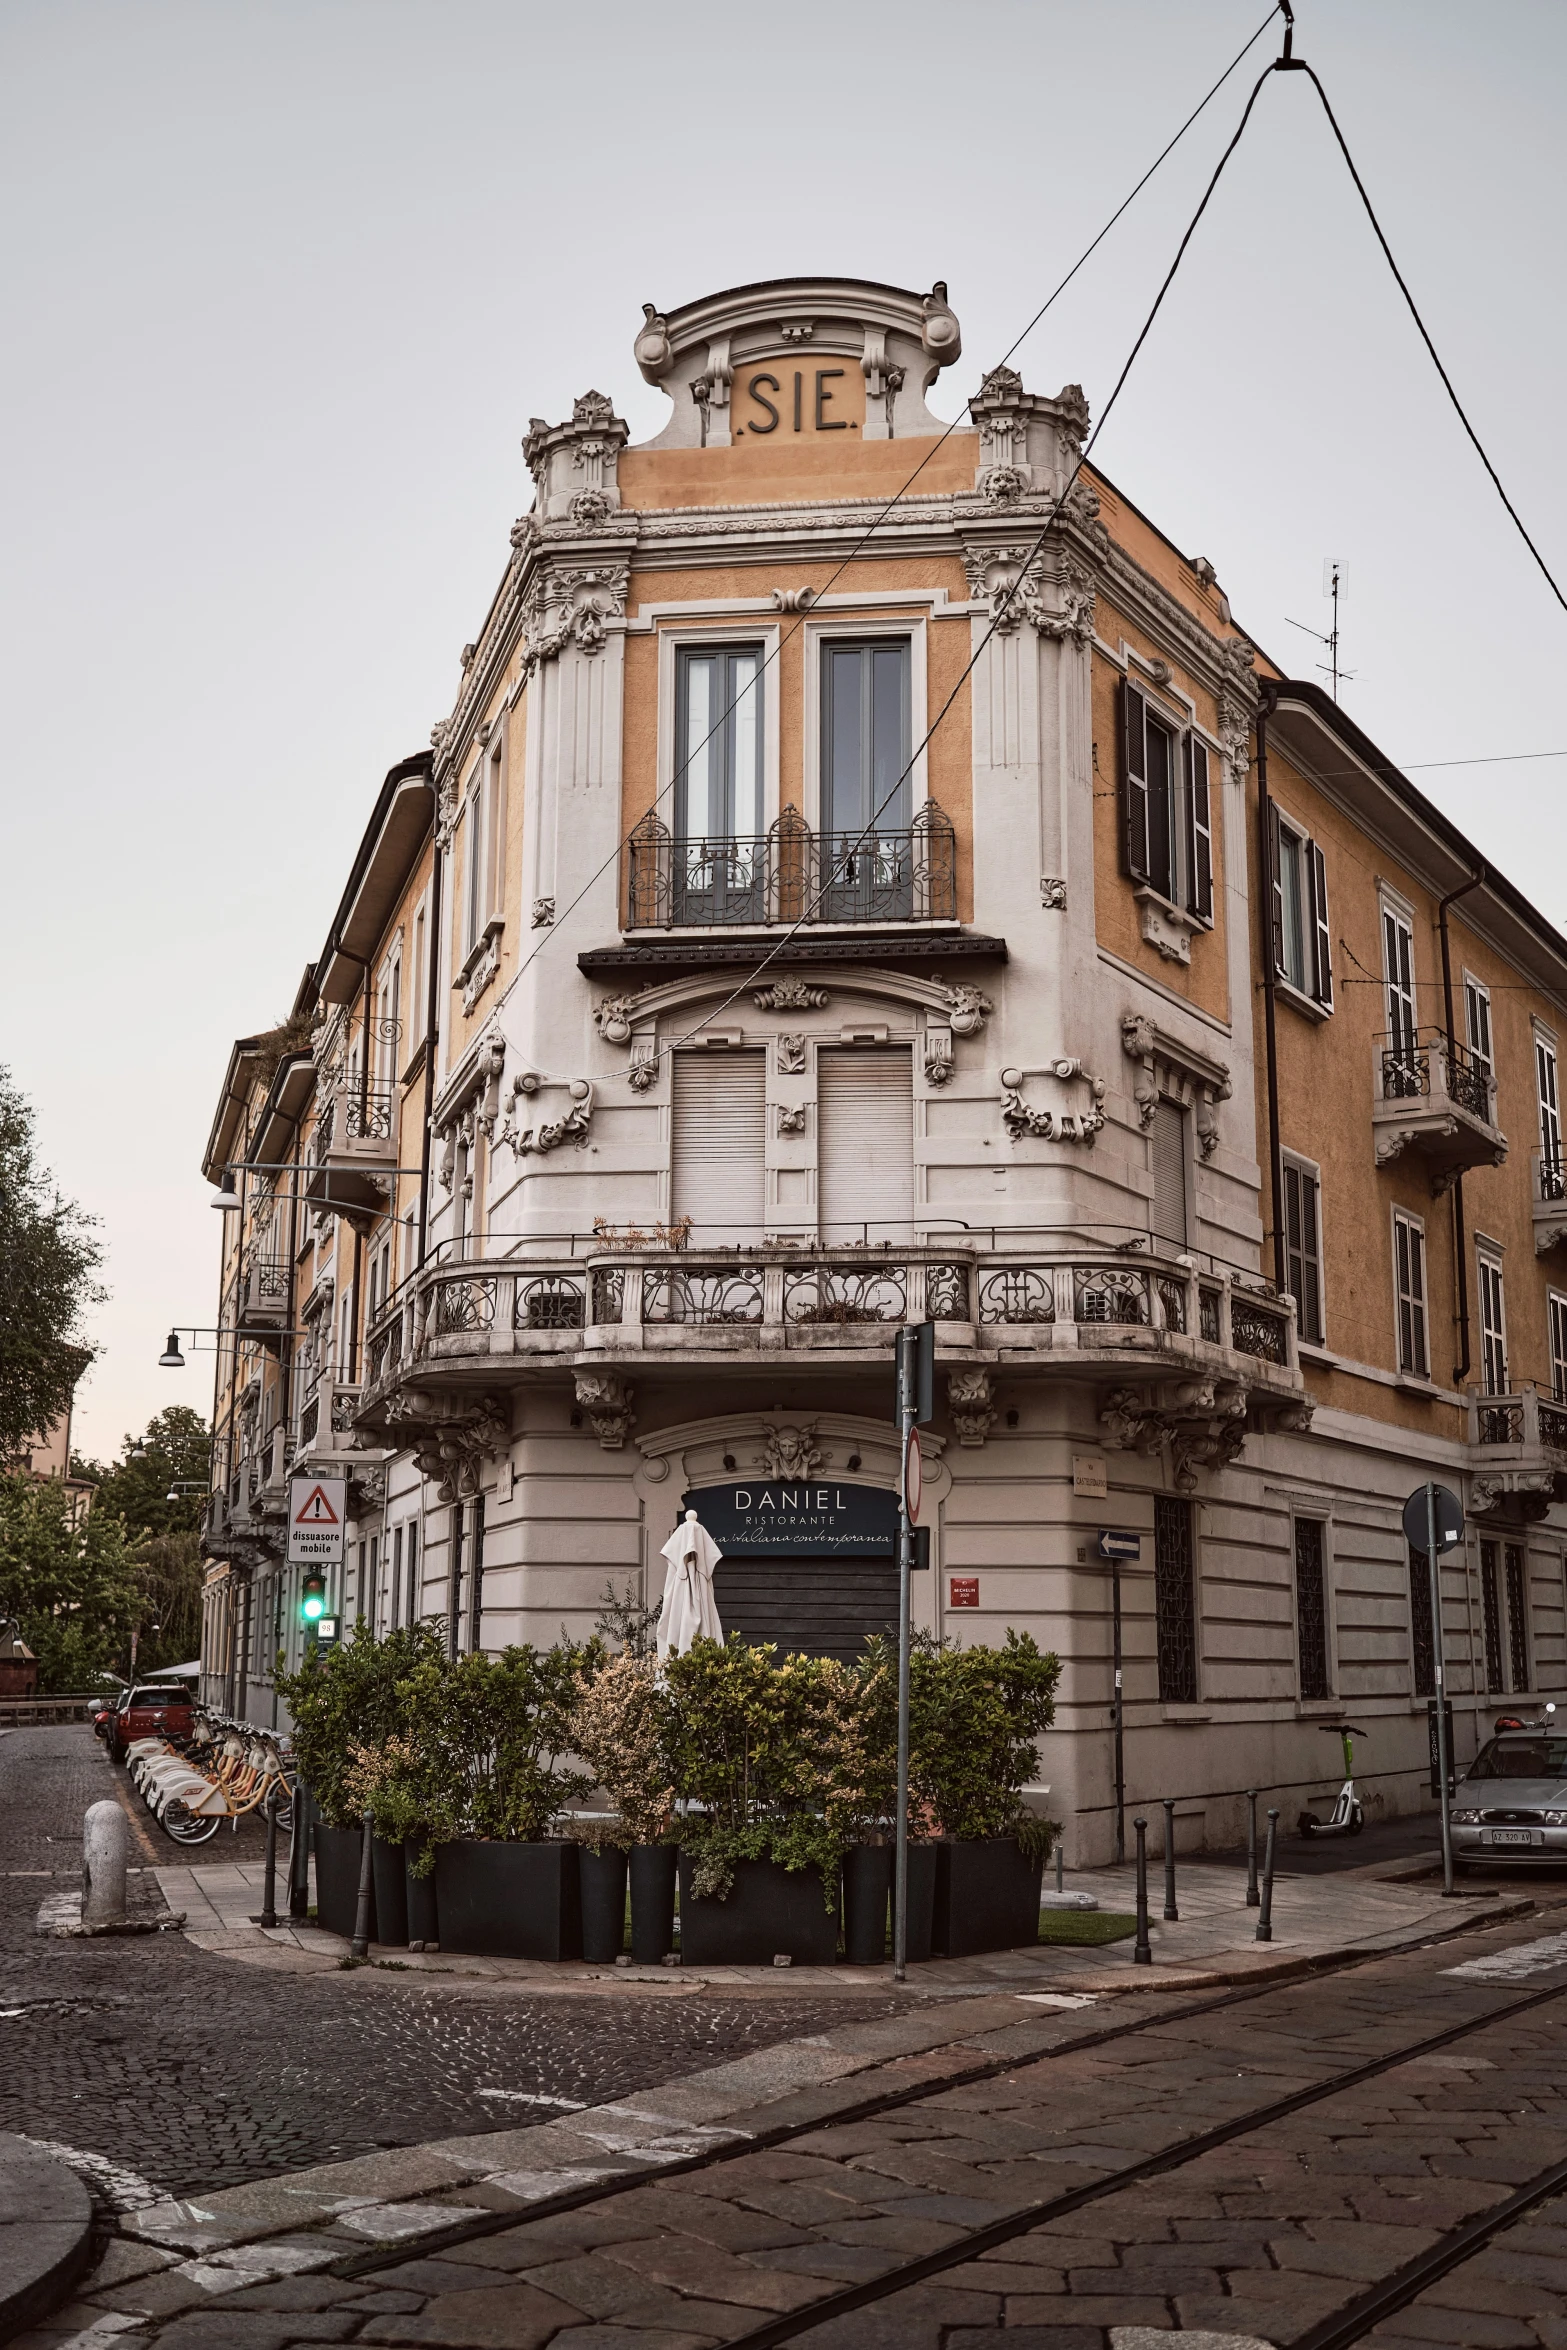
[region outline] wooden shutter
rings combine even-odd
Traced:
[[[673,1055],[673,1213],[676,1218],[691,1217],[698,1245],[730,1245],[759,1237],[765,1221],[765,1053],[760,1050],[710,1050],[682,1050]]]
[[[1188,735],[1185,739],[1186,805],[1188,844],[1189,909],[1205,922],[1213,921],[1213,869],[1209,762],[1207,748]]]
[[[1146,756],[1146,708],[1144,697],[1125,679],[1121,686],[1121,825],[1123,864],[1128,877],[1140,883],[1149,879],[1149,819]]]
[[[1155,1237],[1183,1250],[1188,1240],[1188,1201],[1186,1113],[1179,1104],[1163,1096],[1157,1101],[1150,1137],[1150,1157],[1154,1188],[1153,1227]]]
[[[1332,1009],[1333,995],[1331,964],[1331,944],[1325,864],[1321,848],[1312,840],[1306,844],[1306,865],[1310,920],[1313,946],[1313,994],[1316,1001],[1328,1009]]]
[[[1271,898],[1272,948],[1275,971],[1286,976],[1284,945],[1284,913],[1280,858],[1279,821],[1276,807],[1270,802],[1268,810],[1268,829],[1269,883]]]
[[[840,1242],[868,1237],[872,1242],[908,1240],[914,1205],[912,1150],[912,1056],[908,1047],[890,1049],[841,1047],[823,1049],[818,1056],[818,1223],[823,1239]]]

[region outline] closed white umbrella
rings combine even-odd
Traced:
[[[657,1649],[660,1660],[688,1651],[698,1636],[722,1642],[724,1636],[713,1586],[713,1572],[723,1555],[692,1509],[661,1550],[668,1564],[657,1630]]]

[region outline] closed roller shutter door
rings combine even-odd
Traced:
[[[912,1152],[912,1054],[906,1049],[827,1048],[818,1059],[818,1224],[824,1240],[905,1241],[910,1238],[914,1204]]]
[[[1161,1096],[1156,1107],[1151,1136],[1151,1156],[1154,1191],[1153,1208],[1153,1229],[1155,1236],[1183,1250],[1188,1242],[1188,1217],[1186,1141],[1186,1113],[1179,1104]]]
[[[724,1634],[737,1633],[752,1643],[775,1642],[780,1655],[794,1652],[854,1661],[871,1633],[895,1632],[898,1614],[898,1569],[895,1562],[872,1559],[781,1557],[761,1560],[725,1560],[715,1569],[714,1590]]]
[[[701,1053],[685,1051],[674,1054],[673,1129],[673,1211],[676,1218],[691,1216],[696,1242],[723,1246],[761,1235],[765,1203],[765,1052],[732,1050]]]

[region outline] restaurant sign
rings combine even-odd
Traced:
[[[693,1509],[723,1554],[731,1558],[788,1555],[830,1555],[896,1559],[898,1543],[898,1497],[894,1491],[825,1478],[736,1480],[686,1493],[680,1507]]]

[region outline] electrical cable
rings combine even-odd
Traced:
[[[1245,58],[1280,11],[1279,0],[1275,0],[1263,20],[1006,351],[996,365],[1005,365],[1016,353]],[[968,416],[968,402],[946,426],[905,481],[896,490],[813,596],[813,608],[852,564]],[[558,933],[605,873],[618,863],[632,836],[627,832],[517,966],[498,1002],[503,1005],[533,961],[554,942]],[[673,792],[691,763],[709,745],[752,686],[725,707],[701,742],[690,748],[665,785],[656,792],[648,814]],[[756,673],[756,684],[805,624],[803,616],[779,636],[778,643],[764,657]]]
[[[1462,404],[1389,245],[1319,77],[1305,60],[1286,55],[1277,62],[1277,70],[1299,70],[1307,74],[1318,94],[1340,150],[1391,271],[1457,415],[1509,515],[1559,604],[1567,612],[1567,598],[1519,515]]]
[[[660,1058],[688,1043],[754,985],[809,919],[900,790],[939,729],[1003,621],[1067,503],[1154,324],[1191,241],[1227,165],[1245,131],[1262,88],[1277,67],[1271,62],[1254,86],[1240,120],[1216,166],[1133,346],[1054,506],[1018,564],[1016,577],[998,598],[989,624],[911,757],[852,843],[846,848],[832,876],[820,886],[811,904],[773,945],[752,972],[690,1030],[660,1049]]]

